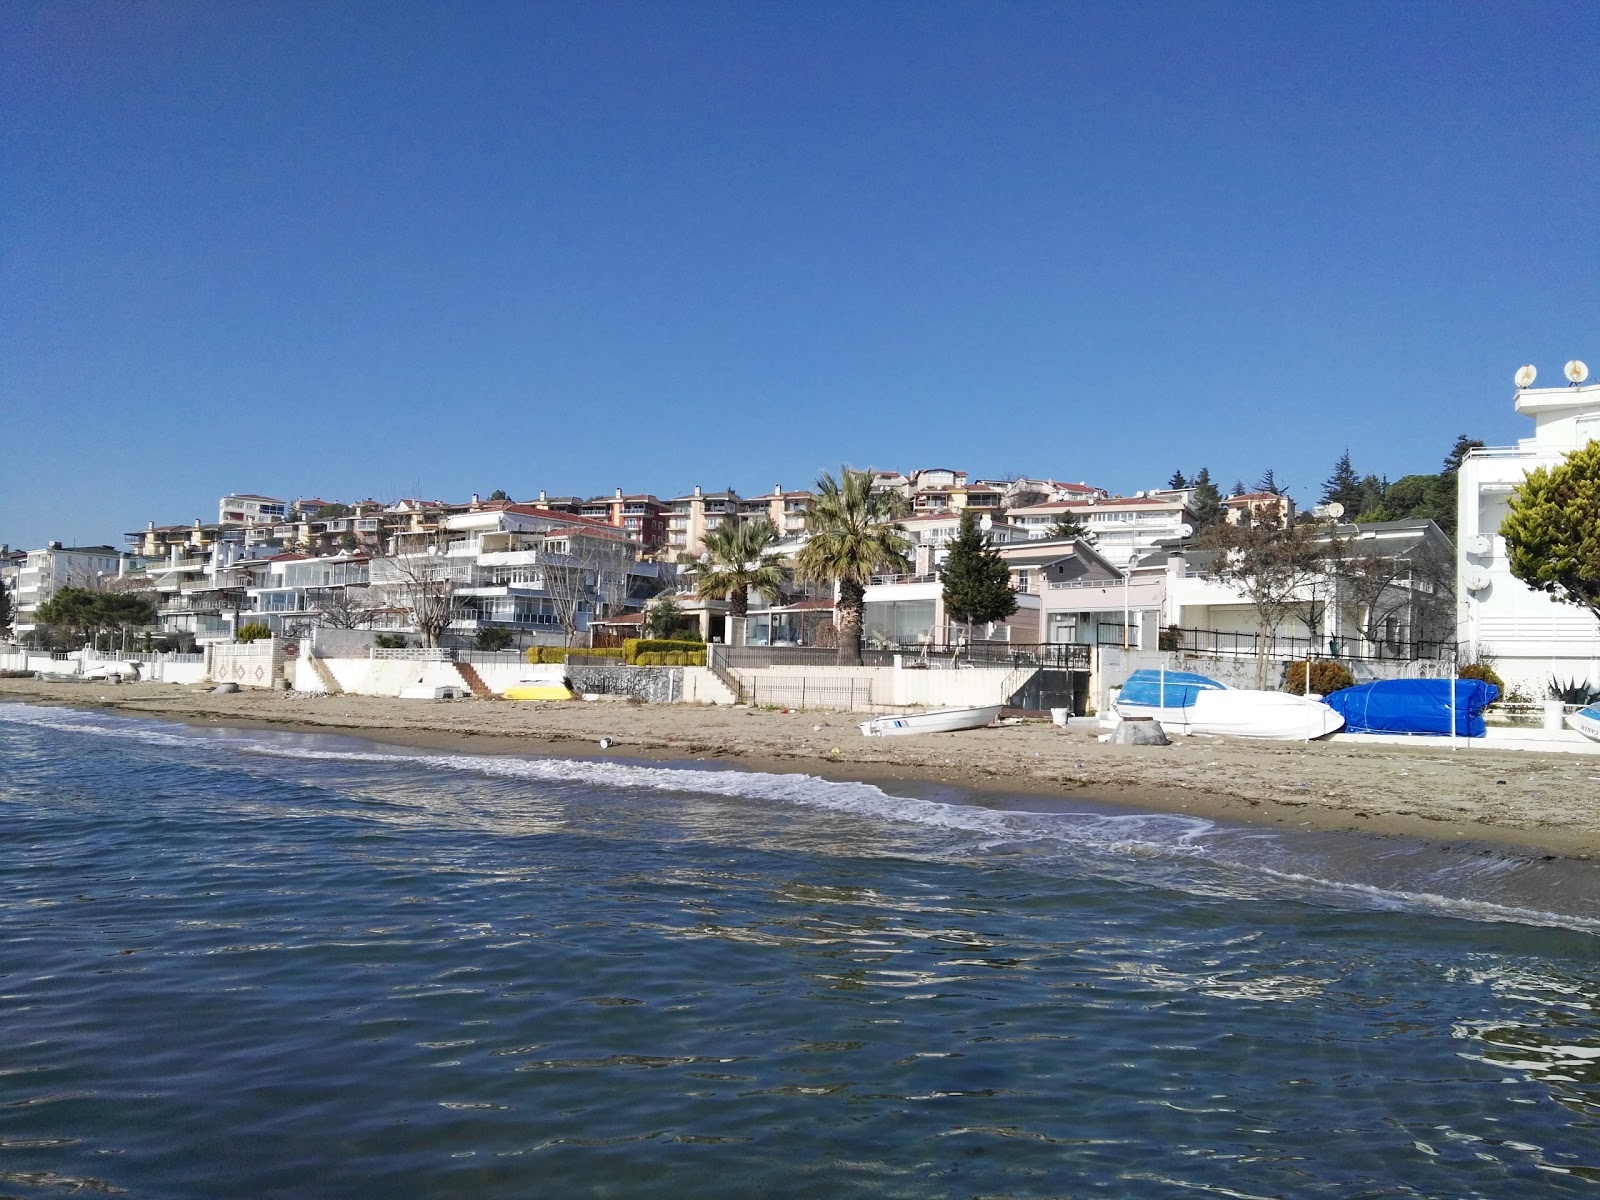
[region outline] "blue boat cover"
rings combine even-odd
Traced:
[[[1154,707],[1178,708],[1192,706],[1197,692],[1208,690],[1228,690],[1223,684],[1204,676],[1190,672],[1170,671],[1163,672],[1153,669],[1142,669],[1134,672],[1122,687],[1118,703]]]
[[[1451,703],[1452,680],[1445,679],[1382,680],[1339,690],[1326,697],[1326,703],[1345,718],[1344,731],[1440,735],[1449,736],[1452,732]],[[1454,681],[1456,713],[1453,727],[1457,736],[1483,737],[1487,731],[1481,711],[1500,696],[1498,687],[1473,678]]]

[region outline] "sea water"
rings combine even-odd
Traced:
[[[1600,1196],[1600,926],[1593,869],[1492,852],[1295,836],[1039,798],[892,793],[867,784],[643,762],[418,753],[346,739],[212,729],[57,709],[0,704],[0,1196],[610,1197]]]

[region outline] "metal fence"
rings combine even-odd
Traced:
[[[1037,666],[1081,670],[1090,669],[1091,646],[1066,643],[975,642],[965,646],[932,648],[917,644],[863,648],[861,666],[892,666],[898,656],[903,666],[941,668],[968,666],[995,667]],[[781,666],[838,666],[840,653],[834,648],[798,647],[733,646],[714,645],[711,652],[720,666],[737,670],[753,670]]]
[[[1459,647],[1456,641],[1409,641],[1392,644],[1372,644],[1361,638],[1335,638],[1283,635],[1267,638],[1256,633],[1185,628],[1175,630],[1168,627],[1160,632],[1160,649],[1223,657],[1266,657],[1292,660],[1309,658],[1366,661],[1449,661],[1456,659]],[[1126,635],[1131,643],[1137,641],[1137,628],[1126,631],[1120,622],[1101,622],[1097,628],[1098,645],[1122,646]]]
[[[798,675],[787,678],[760,677],[744,684],[746,701],[753,705],[798,709],[805,708],[819,708],[852,711],[869,709],[871,705],[871,681],[863,679],[820,679]]]

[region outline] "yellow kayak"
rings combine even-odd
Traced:
[[[503,690],[502,697],[507,700],[530,701],[564,701],[574,699],[575,695],[566,676],[564,667],[558,664],[553,664],[542,669],[538,666],[529,667],[525,678]]]

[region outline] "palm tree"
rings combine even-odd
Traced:
[[[785,572],[778,558],[768,551],[778,540],[778,531],[769,519],[746,522],[728,520],[707,534],[703,541],[705,557],[693,572],[695,595],[700,598],[728,599],[731,619],[742,622],[747,615],[749,590],[754,589],[771,602],[781,598]],[[734,628],[730,622],[729,641],[734,637]]]
[[[839,663],[860,665],[865,587],[873,574],[886,570],[907,571],[910,543],[894,520],[904,514],[904,499],[895,493],[872,491],[872,474],[843,467],[838,481],[825,472],[817,481],[817,497],[806,519],[810,537],[796,555],[796,569],[803,578],[838,583]]]

